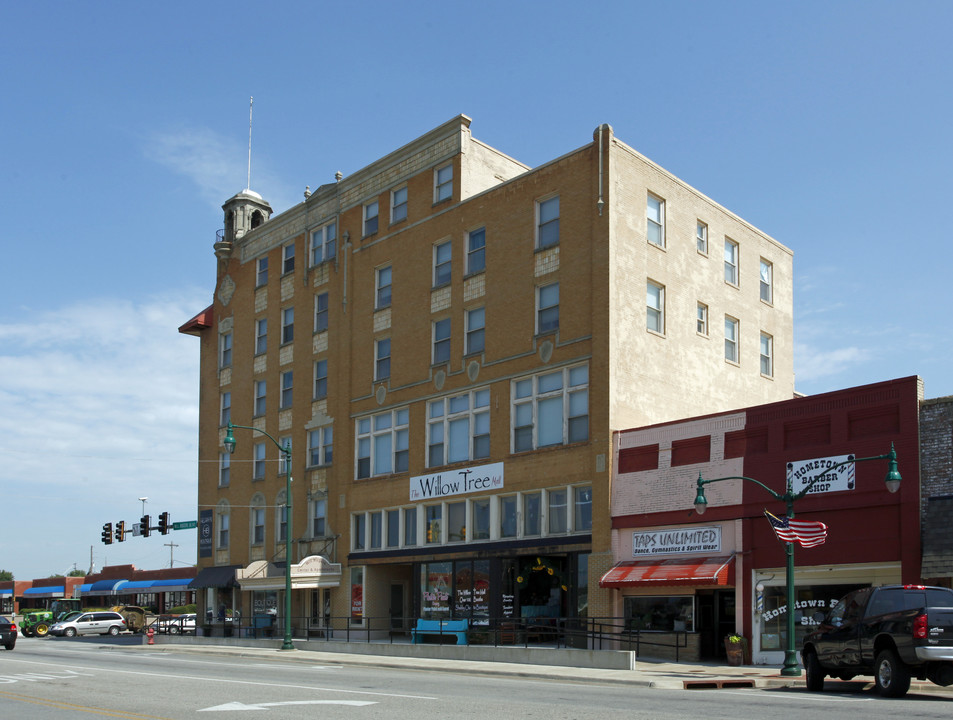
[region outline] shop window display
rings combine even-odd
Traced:
[[[694,632],[694,621],[695,609],[693,596],[636,596],[625,598],[624,609],[626,621],[626,628],[629,632],[644,631],[657,631],[666,632],[681,631]]]

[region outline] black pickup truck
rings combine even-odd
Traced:
[[[833,606],[815,631],[805,637],[801,655],[806,671],[806,685],[810,691],[823,691],[825,676],[848,680],[858,675],[874,675],[877,692],[886,697],[901,697],[907,693],[912,676],[944,686],[953,684],[953,589],[913,585],[890,585],[863,588],[851,592]]]

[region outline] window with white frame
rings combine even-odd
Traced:
[[[544,447],[588,440],[588,365],[579,365],[514,381],[511,385],[512,398],[513,452],[521,452]]]
[[[333,458],[333,426],[329,425],[309,431],[308,436],[308,461],[309,467],[313,467],[331,465]]]
[[[293,397],[293,371],[289,370],[281,373],[280,408],[285,409],[292,407]]]
[[[327,397],[328,389],[328,363],[327,359],[321,359],[314,362],[314,384],[313,399],[317,400],[322,399]]]
[[[442,542],[442,505],[436,504],[425,506],[425,518],[426,544],[438,544]]]
[[[537,217],[537,248],[541,249],[559,244],[559,196],[555,196],[536,203]]]
[[[361,550],[365,549],[366,541],[366,515],[362,513],[353,515],[352,546],[354,550]]]
[[[220,336],[219,368],[223,368],[231,366],[232,362],[232,342],[233,338],[232,333],[222,333]]]
[[[287,537],[288,527],[288,508],[285,490],[281,490],[277,495],[275,505],[276,543],[284,543]]]
[[[465,341],[465,354],[468,355],[483,352],[485,348],[485,308],[481,307],[465,311],[466,330]]]
[[[314,333],[323,332],[328,330],[329,311],[329,297],[327,292],[316,294],[315,297],[314,326]]]
[[[447,464],[488,458],[490,454],[490,390],[485,388],[428,402],[428,467],[436,467]]]
[[[261,318],[256,321],[256,336],[255,351],[256,355],[264,354],[267,350],[267,318]]]
[[[664,248],[665,242],[664,200],[650,193],[647,196],[647,205],[646,209],[647,219],[647,238],[649,243]]]
[[[573,488],[574,498],[574,519],[573,530],[576,532],[582,532],[591,531],[592,527],[592,486],[579,486]]]
[[[432,365],[449,362],[450,356],[451,322],[450,318],[445,318],[432,323]]]
[[[490,498],[477,498],[470,502],[471,521],[469,526],[472,530],[469,534],[470,539],[475,541],[480,540],[488,540],[490,537]]]
[[[769,304],[773,302],[773,268],[772,263],[762,258],[760,261],[760,299]]]
[[[540,492],[522,494],[522,502],[523,536],[528,537],[541,535],[542,529],[542,496]]]
[[[321,538],[327,536],[327,501],[325,497],[312,499],[312,518],[311,529],[312,537],[317,538]]]
[[[559,282],[537,287],[537,335],[559,329]]]
[[[311,232],[311,265],[315,266],[332,259],[336,256],[336,222],[331,222]]]
[[[450,241],[448,241],[434,245],[433,258],[433,287],[438,287],[449,284],[451,280],[451,270],[452,246]]]
[[[230,483],[230,461],[231,453],[227,452],[219,453],[219,487],[228,487]]]
[[[724,249],[724,266],[725,282],[737,286],[739,283],[739,271],[738,264],[739,256],[739,249],[738,244],[726,237]]]
[[[253,444],[253,480],[259,480],[264,479],[266,470],[266,446],[263,442]]]
[[[259,494],[256,495],[251,502],[252,505],[250,514],[251,524],[251,545],[260,545],[264,544],[265,538],[265,517],[264,498]]]
[[[391,305],[392,291],[392,266],[387,266],[376,269],[376,290],[375,309],[380,309]]]
[[[696,222],[696,234],[697,252],[707,255],[708,253],[708,226],[700,220]]]
[[[452,198],[453,180],[453,169],[452,165],[447,165],[435,170],[434,179],[434,203],[438,203],[442,201]]]
[[[231,399],[231,392],[223,392],[221,395],[221,399],[220,426],[224,427],[228,425],[230,421]]]
[[[500,538],[513,538],[517,537],[518,531],[518,495],[510,495],[499,498]]]
[[[725,359],[730,362],[735,363],[739,363],[739,352],[738,348],[739,332],[739,321],[732,317],[725,315]]]
[[[391,342],[390,338],[384,338],[375,341],[375,381],[383,380],[390,377],[391,355]]]
[[[217,544],[217,548],[226,550],[229,546],[229,537],[230,515],[229,509],[226,501],[222,501],[225,505],[219,505],[217,518],[218,522]]]
[[[268,280],[268,256],[264,256],[257,259],[256,282],[256,287],[264,286]]]
[[[282,273],[287,274],[294,271],[295,253],[295,245],[292,243],[283,247],[283,256]]]
[[[568,500],[568,492],[565,488],[549,489],[546,494],[548,507],[547,508],[547,521],[549,534],[563,534],[569,531]]]
[[[485,271],[485,228],[480,228],[467,233],[467,246],[466,273],[469,275]]]
[[[265,380],[255,381],[254,414],[256,417],[264,415],[266,412],[267,406],[266,402],[267,398],[267,383]]]
[[[698,302],[696,312],[696,332],[701,335],[708,336],[709,332],[708,319],[708,307],[705,303]]]
[[[381,511],[369,512],[369,520],[370,538],[369,549],[374,550],[381,549],[383,537],[383,517]]]
[[[647,283],[647,298],[646,302],[647,310],[647,330],[664,335],[665,330],[664,309],[664,287],[650,280]]]
[[[397,548],[400,544],[400,511],[397,509],[391,509],[386,511],[385,517],[386,525],[385,537],[386,547],[391,548]]]
[[[403,408],[356,419],[356,478],[361,479],[407,471],[409,458],[409,409]]]
[[[447,541],[452,543],[466,541],[467,537],[466,500],[451,502],[447,503],[446,511],[447,521]]]
[[[405,546],[415,546],[418,544],[417,529],[417,507],[405,508],[403,513],[404,525],[403,537]]]
[[[760,362],[761,374],[767,377],[773,377],[773,336],[763,332],[760,335]]]
[[[408,191],[406,186],[392,191],[391,196],[391,223],[397,223],[406,220],[408,207]]]
[[[365,237],[378,232],[379,208],[378,200],[367,203],[363,206],[363,233]]]
[[[290,307],[282,310],[282,333],[281,340],[282,344],[285,344],[293,342],[294,336],[294,307]]]

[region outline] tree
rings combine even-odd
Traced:
[[[14,576],[12,572],[5,570],[0,570],[0,581],[7,581],[14,580]]]

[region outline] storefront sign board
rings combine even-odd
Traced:
[[[633,532],[633,557],[647,556],[660,554],[683,553],[707,553],[721,551],[721,526],[701,527],[693,525],[679,528],[668,528],[661,530]]]
[[[803,490],[816,476],[823,476],[809,489],[808,494],[853,490],[855,486],[855,464],[851,462],[838,468],[832,472],[828,470],[839,463],[854,460],[854,455],[842,455],[815,459],[791,462],[787,463],[787,478],[788,486],[795,495]]]
[[[499,490],[504,487],[503,470],[504,463],[500,462],[485,465],[463,468],[431,475],[418,476],[410,478],[410,491],[409,496],[411,501],[425,500],[449,496]]]

